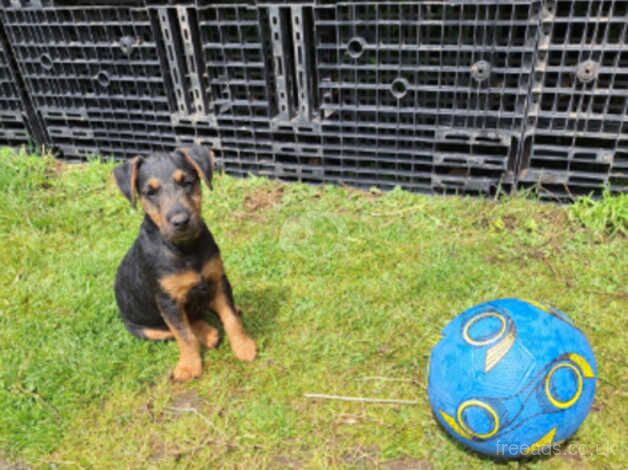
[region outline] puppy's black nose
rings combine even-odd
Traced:
[[[185,228],[189,222],[190,216],[187,211],[178,210],[180,211],[175,211],[168,214],[168,219],[171,224],[178,229]]]

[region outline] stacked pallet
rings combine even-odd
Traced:
[[[125,1],[5,0],[0,13],[0,102],[0,144],[15,145],[29,141],[46,144],[70,159],[98,155],[120,159],[196,142],[213,148],[226,171],[236,175],[257,174],[289,180],[391,188],[397,185],[413,191],[490,195],[518,187],[537,187],[542,197],[566,199],[578,194],[599,193],[606,187],[619,192],[628,188],[628,0],[475,1],[332,2],[321,0],[283,2]]]

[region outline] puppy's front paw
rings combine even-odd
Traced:
[[[180,361],[175,368],[172,374],[172,379],[177,382],[186,382],[193,379],[197,378],[201,375],[202,369],[200,362],[197,364],[192,364],[188,362],[182,362]]]
[[[243,335],[236,338],[231,339],[231,347],[235,355],[239,360],[249,362],[254,360],[256,356],[256,345],[254,340],[247,336]]]

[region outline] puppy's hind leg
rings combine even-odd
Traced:
[[[191,327],[194,333],[197,338],[206,348],[211,349],[216,347],[218,343],[220,338],[219,333],[217,329],[211,326],[204,320],[199,319],[191,322]]]
[[[153,341],[164,341],[173,340],[175,337],[172,331],[164,329],[152,328],[143,328],[140,333],[145,339]]]
[[[153,341],[167,341],[175,338],[171,330],[167,328],[151,327],[146,327],[134,323],[125,319],[124,324],[127,330],[134,336],[141,339]]]

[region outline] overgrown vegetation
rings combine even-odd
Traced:
[[[248,329],[260,345],[259,359],[254,364],[240,364],[225,345],[204,354],[205,372],[199,381],[183,385],[170,384],[167,377],[179,354],[174,343],[145,343],[130,337],[118,319],[112,288],[115,269],[137,233],[141,217],[117,191],[110,179],[111,164],[64,165],[47,158],[29,157],[5,149],[0,152],[0,336],[0,468],[7,462],[74,468],[143,468],[147,467],[228,468],[367,468],[488,468],[496,464],[461,448],[441,429],[431,415],[424,388],[426,362],[443,326],[459,311],[487,299],[512,296],[540,300],[563,309],[589,336],[598,360],[599,386],[593,411],[576,436],[555,457],[527,462],[528,468],[624,467],[625,406],[622,385],[625,378],[626,284],[626,196],[606,196],[599,202],[583,200],[570,207],[543,204],[517,197],[497,201],[452,197],[430,197],[402,192],[363,192],[341,187],[287,185],[259,178],[216,177],[213,192],[204,192],[204,216],[220,246]],[[309,401],[302,396],[309,392],[420,400],[419,406],[385,406]]]
[[[597,200],[590,197],[582,197],[577,199],[570,209],[570,216],[586,227],[601,234],[616,235],[620,235],[624,236],[628,235],[628,194],[611,195],[609,191],[605,191],[601,199]]]

